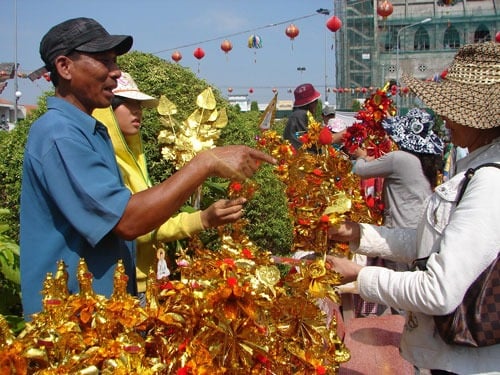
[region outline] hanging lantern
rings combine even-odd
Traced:
[[[230,87],[227,89],[229,93],[232,93],[233,89],[234,88]]]
[[[199,47],[194,50],[193,54],[196,59],[198,59],[198,74],[200,71],[200,61],[205,55],[205,53],[203,49]]]
[[[497,31],[495,38],[496,42],[500,43],[500,31]]]
[[[377,14],[385,19],[393,13],[393,6],[391,2],[387,0],[384,0],[378,5],[377,10]]]
[[[222,51],[224,51],[226,55],[226,59],[227,58],[227,54],[232,50],[233,46],[231,42],[231,41],[227,40],[223,40],[220,47]]]
[[[253,88],[250,88],[249,91],[250,95],[251,94],[254,92]]]
[[[203,49],[199,47],[195,49],[193,54],[196,59],[201,60],[205,55],[205,53]]]
[[[409,88],[406,86],[401,89],[402,93],[406,95],[407,94],[409,93]]]
[[[368,89],[366,87],[362,87],[361,90],[362,93],[365,94],[367,93]]]
[[[326,24],[327,27],[330,31],[335,32],[339,30],[342,26],[342,22],[338,17],[334,16],[331,16],[333,17],[329,18]]]
[[[250,35],[247,42],[248,48],[254,49],[258,49],[262,48],[262,40],[260,36],[255,34],[251,34],[253,35]],[[254,61],[256,64],[256,51],[254,51]]]
[[[292,51],[293,49],[293,39],[299,35],[299,30],[294,24],[290,24],[286,29],[285,32],[286,34],[290,39],[292,43]]]
[[[174,51],[171,56],[172,60],[176,62],[177,64],[182,58],[182,54],[178,51]]]

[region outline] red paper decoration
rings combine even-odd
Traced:
[[[178,51],[174,51],[171,56],[172,60],[176,62],[176,63],[180,61],[182,58],[182,54]]]
[[[334,16],[331,16],[333,17],[329,18],[326,24],[327,27],[330,31],[335,32],[339,30],[342,26],[342,22],[338,17]]]
[[[497,31],[495,38],[496,42],[500,43],[500,31]]]
[[[384,0],[378,5],[377,10],[377,14],[385,19],[393,13],[393,6],[391,2],[387,0]]]
[[[199,47],[195,49],[193,54],[196,59],[201,60],[205,55],[205,53],[203,49]]]

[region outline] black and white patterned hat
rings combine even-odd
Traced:
[[[413,108],[404,116],[398,116],[384,119],[381,124],[388,134],[397,145],[402,150],[418,153],[440,155],[443,151],[443,141],[433,131],[434,122],[433,118],[429,113],[417,108]]]

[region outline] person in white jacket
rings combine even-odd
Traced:
[[[455,145],[468,148],[470,154],[458,161],[456,174],[437,188],[430,197],[417,229],[394,228],[349,222],[330,228],[329,239],[349,241],[351,250],[355,253],[381,257],[401,262],[408,262],[429,256],[426,270],[397,272],[383,267],[363,267],[345,258],[328,257],[334,268],[344,276],[344,282],[356,281],[361,296],[366,300],[406,310],[406,322],[400,345],[401,356],[420,368],[431,369],[431,374],[500,374],[500,344],[480,347],[472,347],[446,344],[436,331],[433,316],[450,314],[461,303],[468,288],[487,267],[497,259],[500,248],[500,193],[500,169],[487,166],[476,171],[457,205],[458,195],[464,180],[464,172],[487,162],[500,164],[500,44],[488,42],[463,46],[457,53],[444,82],[426,82],[407,76],[403,78],[408,87],[429,107],[444,119],[451,134],[451,140]]]

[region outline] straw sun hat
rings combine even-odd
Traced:
[[[461,125],[481,129],[487,129],[500,126],[500,43],[490,42],[465,45],[459,49],[442,82],[425,82],[409,76],[403,76],[402,81],[429,107],[437,114],[448,118]]]

